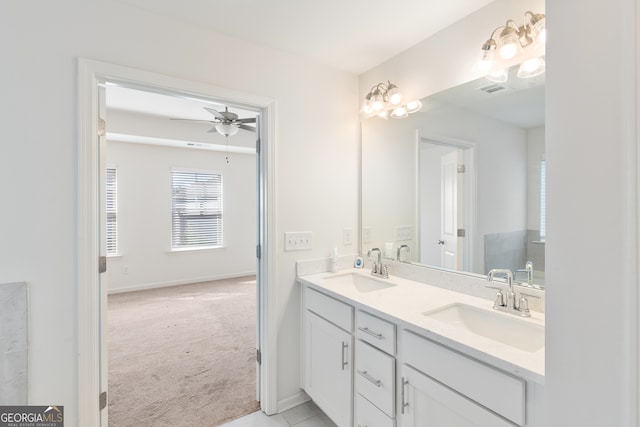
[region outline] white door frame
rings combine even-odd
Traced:
[[[102,82],[122,82],[175,93],[223,100],[236,105],[257,108],[263,118],[260,138],[262,142],[260,157],[260,190],[263,195],[259,209],[264,225],[261,231],[261,257],[258,262],[264,287],[259,296],[262,364],[260,383],[261,409],[270,415],[277,411],[277,366],[276,362],[277,320],[274,308],[275,293],[275,234],[275,102],[270,99],[209,85],[102,62],[78,58],[78,100],[77,183],[77,253],[76,306],[78,370],[78,424],[87,427],[99,427],[101,423],[101,412],[99,408],[100,382],[100,356],[101,342],[104,338],[100,333],[101,319],[98,263],[99,251],[99,194],[98,97],[98,84]]]

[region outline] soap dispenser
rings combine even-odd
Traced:
[[[338,259],[337,248],[334,248],[331,255],[330,262],[330,272],[334,273],[337,271],[338,267]]]

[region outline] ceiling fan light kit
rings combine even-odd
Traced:
[[[212,133],[216,132],[226,137],[233,136],[241,129],[253,132],[255,132],[255,127],[246,125],[249,123],[256,123],[256,117],[243,118],[239,118],[237,114],[232,112],[228,111],[228,107],[225,107],[225,111],[220,112],[212,108],[204,107],[203,108],[214,116],[214,120],[186,119],[179,119],[175,118],[171,120],[179,120],[194,121],[211,123],[215,126],[207,132]]]

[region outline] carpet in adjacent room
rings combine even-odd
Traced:
[[[109,427],[215,426],[258,410],[260,404],[255,400],[256,388],[256,284],[254,276],[110,295],[108,299]]]

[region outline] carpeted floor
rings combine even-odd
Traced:
[[[260,404],[255,400],[256,382],[255,358],[256,336],[256,284],[254,276],[112,295],[108,299],[109,427],[215,426],[258,410]]]

